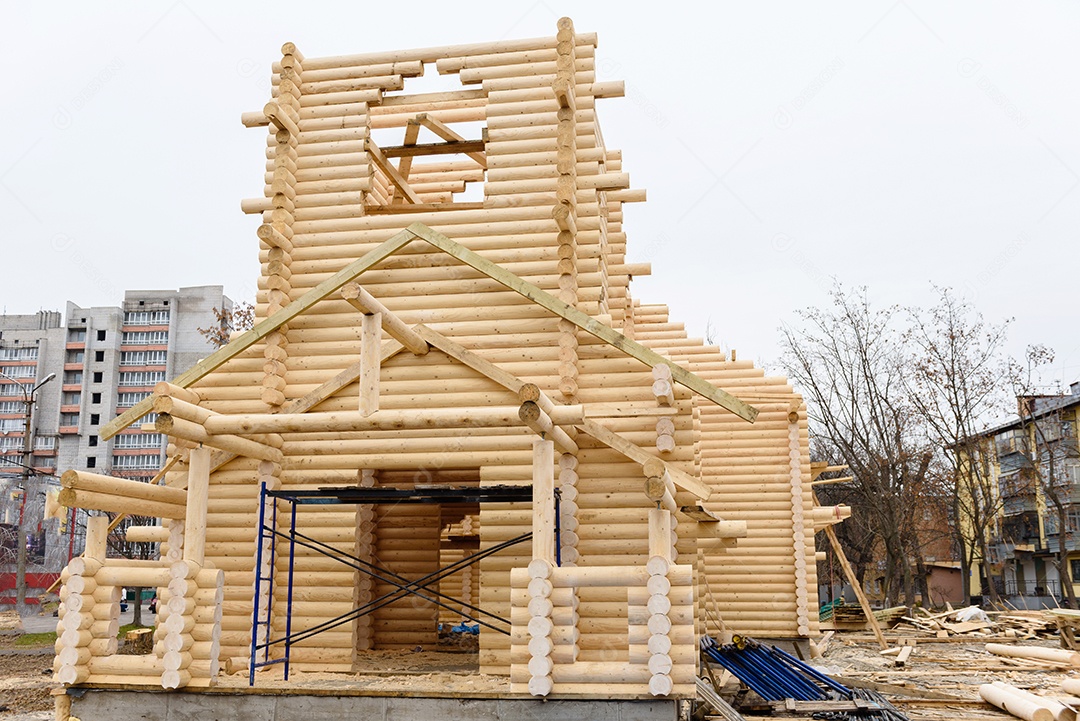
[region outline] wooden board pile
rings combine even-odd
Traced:
[[[311,59],[288,43],[273,68],[271,101],[242,121],[268,131],[263,197],[242,202],[243,211],[260,216],[257,324],[103,428],[102,440],[154,411],[152,430],[169,436],[168,503],[139,510],[166,518],[186,500],[186,534],[160,533],[169,553],[199,543],[200,567],[223,575],[222,598],[215,603],[221,658],[244,657],[251,647],[255,577],[274,577],[274,593],[263,584],[257,621],[274,636],[318,627],[393,589],[306,548],[298,548],[290,613],[285,560],[255,546],[260,489],[381,488],[532,486],[533,503],[486,503],[467,509],[417,505],[299,506],[296,527],[327,546],[413,579],[459,557],[449,540],[471,534],[483,550],[531,531],[532,540],[486,558],[444,587],[511,622],[511,634],[480,633],[480,671],[509,677],[510,691],[535,694],[691,696],[707,595],[731,631],[760,637],[805,638],[817,633],[814,532],[846,516],[840,509],[814,507],[805,406],[788,383],[688,336],[663,305],[645,305],[630,297],[630,279],[650,272],[647,264],[627,264],[622,204],[645,200],[622,170],[622,152],[605,146],[595,112],[596,100],[623,95],[622,83],[595,80],[595,35],[580,33],[564,18],[552,37]],[[290,659],[295,670],[352,671],[367,650],[435,645],[440,612],[428,601],[411,596],[293,645]],[[406,80],[432,70],[461,80],[458,90],[410,95]],[[198,593],[193,606],[169,601],[162,612],[209,612]],[[66,504],[113,511],[78,492]],[[469,184],[482,184],[482,201],[460,200]],[[72,656],[80,663],[97,655],[92,645]],[[161,681],[151,672],[131,683]]]
[[[1001,635],[1012,638],[1027,639],[1057,635],[1058,630],[1051,611],[1025,611],[1021,610],[999,611],[986,611],[986,619],[958,620],[958,616],[975,607],[934,613],[918,606],[912,614],[903,616],[903,623],[897,626],[898,630],[916,630],[931,633],[943,638],[956,635],[970,635],[974,636]]]

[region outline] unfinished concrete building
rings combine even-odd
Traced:
[[[392,649],[437,649],[440,628],[467,619],[480,626],[476,672],[497,680],[497,698],[644,699],[661,719],[694,692],[699,636],[727,630],[764,638],[805,639],[818,630],[814,530],[843,514],[813,507],[805,407],[787,383],[688,336],[663,306],[633,300],[629,282],[649,267],[627,263],[622,204],[646,199],[623,172],[621,151],[605,146],[594,106],[623,93],[622,83],[595,81],[596,38],[563,19],[552,37],[316,59],[287,43],[273,69],[273,96],[263,109],[242,115],[246,126],[267,129],[264,197],[241,203],[256,218],[261,266],[256,324],[107,426],[105,438],[155,412],[154,428],[170,437],[169,460],[153,486],[79,472],[66,474],[64,504],[160,517],[163,525],[133,530],[134,538],[161,543],[160,561],[134,562],[105,557],[106,516],[91,519],[86,550],[67,570],[55,677],[67,686],[220,690],[250,683],[303,694],[303,672],[362,673],[370,658]],[[115,655],[116,594],[122,585],[160,588],[154,652],[145,656]],[[410,79],[433,72],[459,79],[460,89],[410,93]],[[442,692],[468,696],[466,680]]]

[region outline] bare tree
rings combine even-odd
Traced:
[[[979,562],[992,603],[999,600],[993,577],[989,545],[1002,505],[978,434],[989,422],[1005,411],[1007,399],[1003,380],[1007,366],[1002,351],[1008,324],[990,325],[967,303],[959,299],[948,289],[936,288],[939,302],[925,313],[918,310],[909,310],[911,327],[905,335],[906,345],[912,355],[912,372],[908,378],[912,401],[924,420],[932,441],[943,450],[945,497],[951,499],[951,527],[959,553],[965,603],[971,598],[970,577],[973,564]]]
[[[242,302],[235,305],[230,309],[215,307],[211,309],[215,317],[217,324],[208,328],[198,328],[197,331],[202,335],[216,348],[220,348],[228,343],[233,332],[239,330],[250,330],[254,324],[254,308],[250,303]]]
[[[927,489],[932,452],[903,376],[909,372],[896,325],[900,309],[872,310],[864,288],[848,292],[838,284],[832,292],[833,305],[829,310],[810,309],[801,313],[802,328],[782,328],[783,364],[789,376],[807,397],[809,414],[815,432],[827,440],[850,468],[860,507],[864,507],[868,525],[879,536],[885,556],[885,601],[891,605],[902,592],[907,603],[913,603],[917,578],[911,565],[922,566],[918,536],[910,530],[917,516],[918,499]]]

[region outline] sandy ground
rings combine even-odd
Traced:
[[[1080,669],[1037,668],[1023,662],[992,656],[985,651],[985,643],[1002,639],[970,637],[957,642],[941,643],[919,638],[913,654],[903,668],[897,667],[892,657],[881,655],[874,639],[865,634],[840,633],[833,639],[824,657],[812,663],[842,682],[874,685],[911,719],[932,719],[942,721],[1010,719],[978,698],[978,685],[1000,680],[1042,695],[1068,699],[1059,689],[1062,679],[1080,675]],[[478,674],[475,652],[425,651],[368,652],[362,670],[354,674],[292,673],[288,686],[317,689],[360,688],[372,691],[408,689],[419,692],[436,692],[451,689],[487,694],[508,691],[506,678]],[[0,721],[44,721],[52,718],[51,645],[35,648],[16,647],[13,635],[0,636]],[[281,687],[281,666],[275,666],[257,674],[255,687]],[[55,629],[55,618],[32,617],[23,621],[28,633]],[[220,677],[220,687],[248,686],[247,671]],[[1025,641],[1030,645],[1057,647],[1055,639]],[[935,693],[953,698],[925,699]],[[748,719],[768,717],[745,714]],[[772,716],[789,719],[798,717]]]

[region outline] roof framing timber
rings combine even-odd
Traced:
[[[306,311],[325,298],[336,292],[368,270],[416,240],[423,240],[535,303],[543,307],[650,367],[662,364],[671,367],[673,380],[752,423],[758,415],[758,410],[696,375],[535,286],[421,223],[413,223],[312,289],[284,308],[231,341],[171,381],[176,386],[188,387]],[[152,399],[145,399],[101,428],[100,438],[107,440],[152,410]]]

